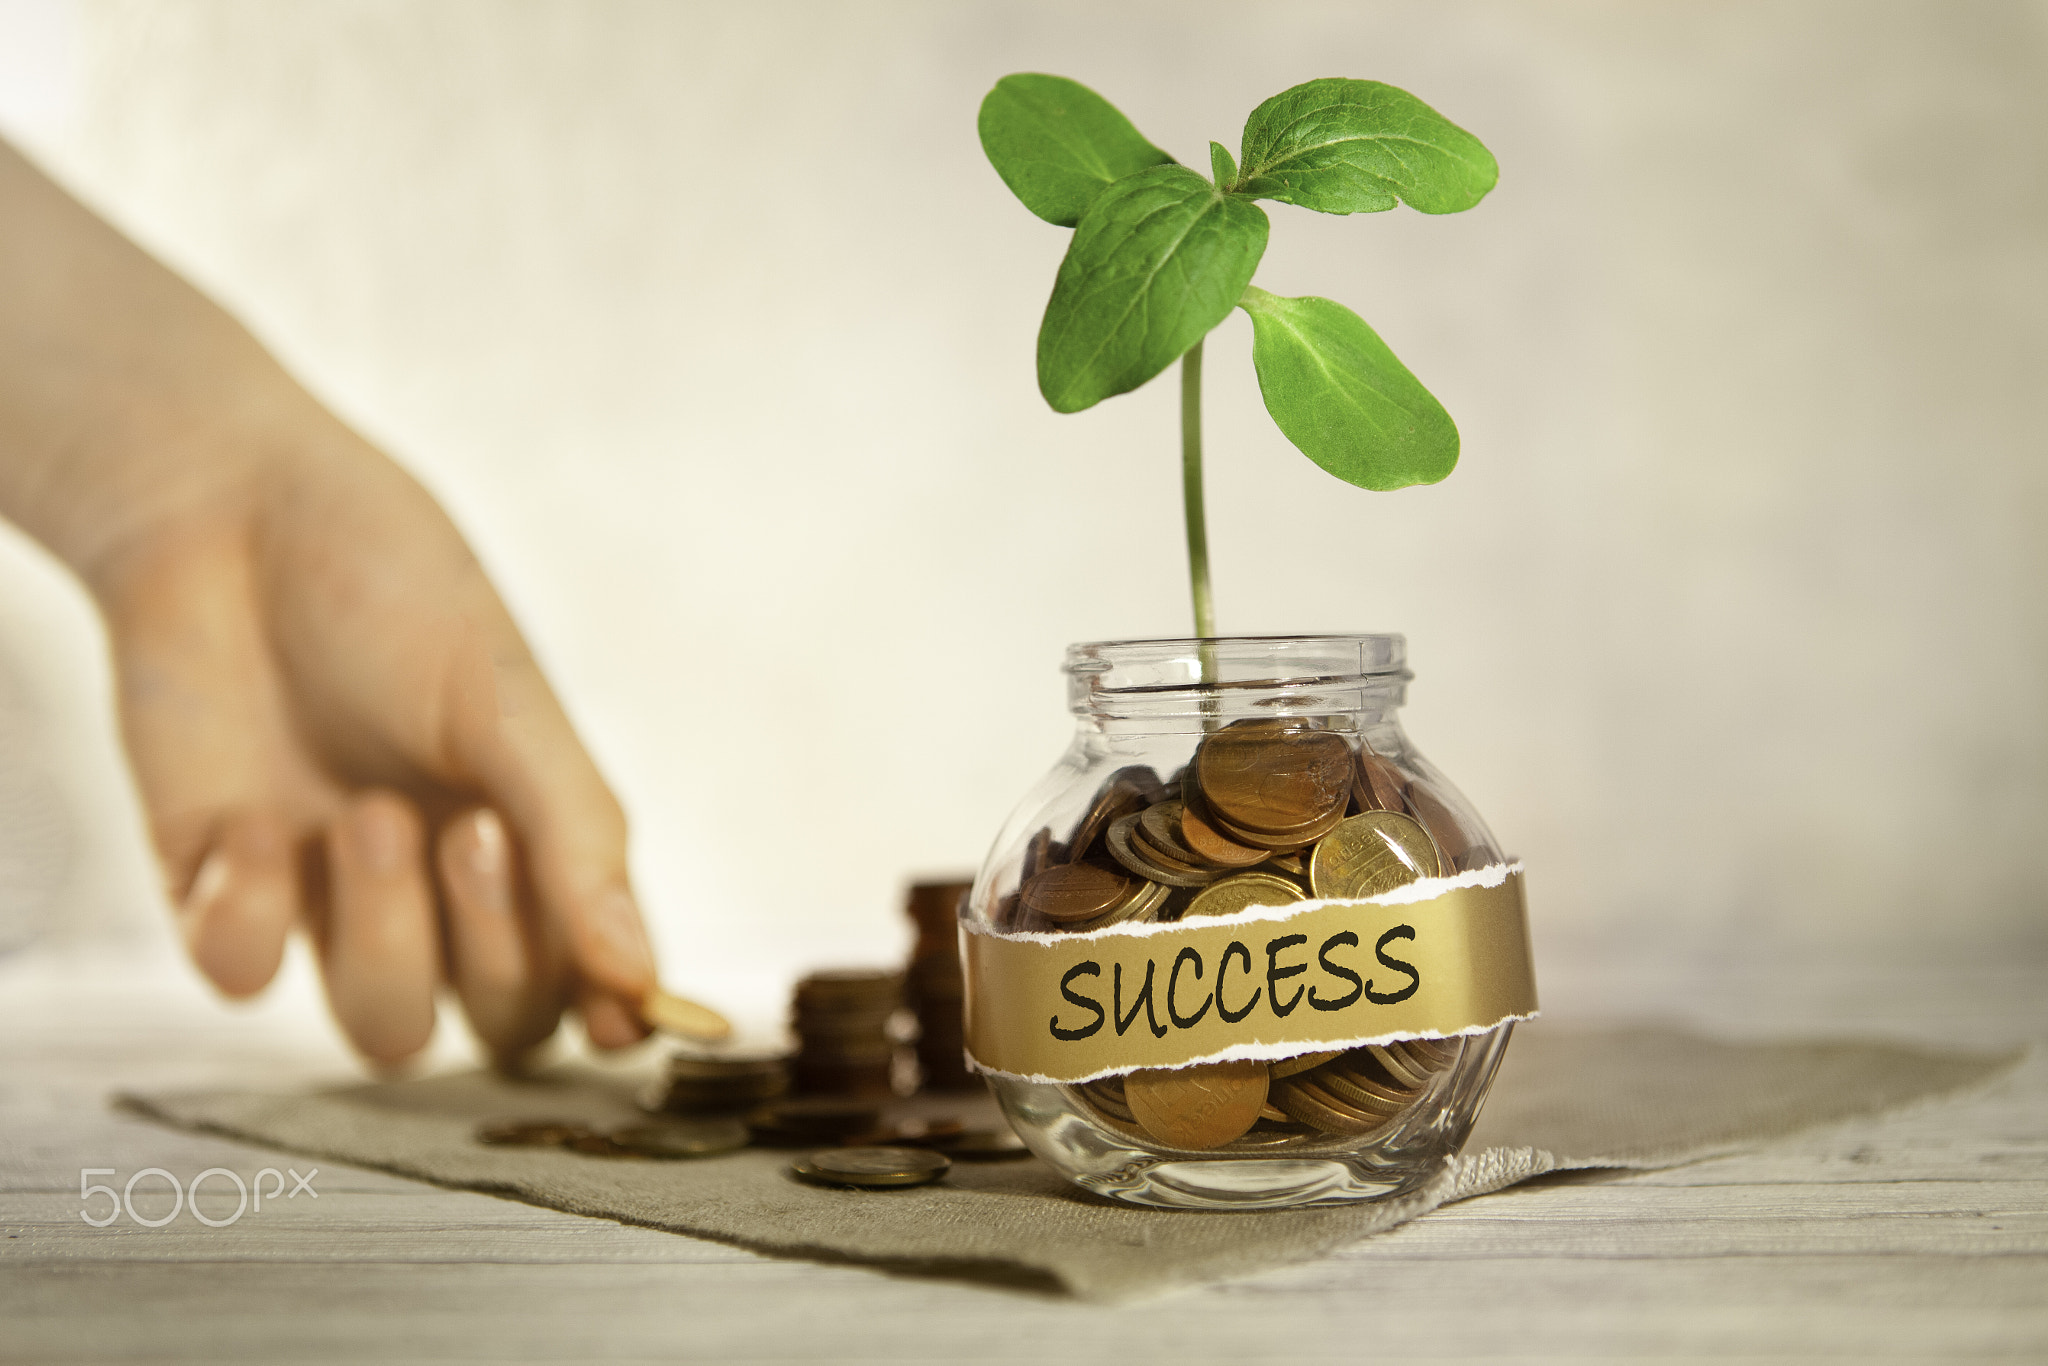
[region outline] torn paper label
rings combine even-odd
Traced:
[[[1425,882],[1373,899],[1315,901],[1171,923],[1120,926],[1085,934],[1000,934],[971,929],[964,935],[967,1047],[970,1064],[983,1071],[1041,1082],[1075,1082],[1133,1070],[1242,1058],[1269,1059],[1408,1037],[1448,1037],[1479,1032],[1537,1013],[1520,866],[1513,864]]]

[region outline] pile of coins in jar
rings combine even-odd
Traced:
[[[1122,923],[1213,916],[1310,900],[1377,896],[1423,877],[1446,875],[1483,861],[1483,843],[1430,788],[1356,740],[1308,721],[1265,718],[1237,722],[1204,736],[1186,768],[1164,781],[1149,767],[1126,767],[1108,777],[1064,843],[1042,828],[1029,844],[1017,889],[997,903],[994,928],[1009,932],[1078,932]],[[1176,1149],[1253,1151],[1371,1134],[1393,1124],[1460,1055],[1461,1040],[1410,1039],[1379,1046],[1303,1054],[1277,1062],[1235,1061],[1136,1071],[1065,1088],[1087,1114],[1112,1132]]]

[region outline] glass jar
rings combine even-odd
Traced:
[[[1078,733],[1063,758],[1014,811],[961,908],[971,1054],[1022,1139],[1084,1189],[1145,1206],[1238,1209],[1352,1202],[1404,1196],[1442,1177],[1468,1134],[1516,1020],[1535,1013],[1519,878],[1470,804],[1413,748],[1395,717],[1409,679],[1402,636],[1366,635],[1139,641],[1073,645],[1064,660]]]

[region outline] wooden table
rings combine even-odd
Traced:
[[[76,956],[41,949],[0,964],[0,1360],[208,1360],[1265,1361],[1584,1358],[2048,1358],[2048,1052],[1978,1097],[1835,1127],[1756,1152],[1658,1173],[1549,1180],[1452,1206],[1332,1258],[1138,1306],[1104,1309],[1039,1294],[787,1260],[165,1129],[108,1107],[119,1086],[303,1085],[349,1066],[308,1001],[237,1014],[215,1004],[169,959]],[[1660,1017],[1745,1036],[1882,1033],[1987,1046],[2048,1037],[2048,970],[2022,959],[1983,969],[1835,969],[1796,983],[1728,966],[1688,978],[1598,965],[1547,974],[1552,1014]],[[160,1229],[81,1220],[80,1169],[163,1167],[185,1179],[212,1168],[319,1167],[313,1189],[215,1230],[182,1215]]]

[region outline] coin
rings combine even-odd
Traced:
[[[715,1042],[728,1038],[731,1033],[731,1024],[711,1008],[655,987],[643,998],[640,1008],[641,1018],[650,1028],[704,1042]]]
[[[1139,891],[1120,905],[1102,915],[1086,921],[1069,923],[1059,927],[1068,932],[1086,931],[1135,920],[1147,920],[1155,918],[1155,914],[1166,902],[1173,889],[1163,884],[1151,882],[1141,882]]]
[[[1332,1066],[1317,1071],[1301,1079],[1307,1084],[1323,1089],[1342,1102],[1356,1108],[1396,1113],[1414,1101],[1420,1089],[1404,1087],[1374,1077],[1355,1067]]]
[[[1403,795],[1407,786],[1405,778],[1390,760],[1365,748],[1357,754],[1355,787],[1360,806],[1366,810],[1376,809],[1404,813],[1408,810]]]
[[[915,1186],[936,1181],[950,1169],[950,1159],[930,1150],[898,1147],[853,1147],[821,1150],[792,1165],[791,1172],[806,1180],[818,1183],[873,1188]]]
[[[1462,1047],[1462,1038],[1411,1038],[1401,1040],[1391,1047],[1400,1049],[1422,1066],[1433,1072],[1443,1070],[1459,1057]]]
[[[1380,895],[1420,878],[1438,875],[1440,864],[1435,846],[1421,825],[1407,816],[1385,811],[1369,811],[1343,820],[1317,844],[1308,864],[1311,887],[1318,898],[1359,898]]]
[[[1023,857],[1019,883],[1028,881],[1052,862],[1051,853],[1053,841],[1050,827],[1042,827],[1028,840]]]
[[[1022,886],[1023,905],[1059,923],[1092,919],[1113,909],[1138,890],[1132,878],[1095,863],[1078,863],[1052,866],[1041,871]]]
[[[1379,1117],[1336,1102],[1326,1093],[1298,1078],[1288,1079],[1274,1087],[1273,1104],[1293,1118],[1322,1131],[1356,1135],[1369,1133],[1385,1124],[1390,1117]]]
[[[1430,834],[1440,849],[1447,872],[1462,866],[1461,862],[1480,846],[1481,840],[1452,810],[1446,802],[1424,786],[1417,784],[1410,787],[1407,794],[1413,814]]]
[[[1169,886],[1192,887],[1205,885],[1220,875],[1220,871],[1199,868],[1164,857],[1139,839],[1137,833],[1140,814],[1132,814],[1122,818],[1110,826],[1106,839],[1107,846],[1118,863],[1141,878]]]
[[[745,1124],[733,1119],[699,1121],[686,1124],[669,1123],[632,1125],[613,1130],[607,1136],[614,1147],[635,1155],[663,1159],[678,1159],[714,1155],[745,1147],[748,1142],[748,1130]]]
[[[1075,830],[1069,846],[1069,861],[1077,862],[1087,857],[1114,821],[1144,809],[1153,794],[1158,791],[1159,781],[1155,771],[1149,767],[1135,766],[1122,769],[1111,775],[1099,791],[1089,811]]]
[[[613,1143],[609,1135],[593,1132],[583,1132],[569,1139],[562,1145],[573,1151],[587,1155],[613,1157],[627,1155],[627,1151]]]
[[[494,1146],[564,1146],[573,1139],[592,1132],[587,1126],[575,1122],[555,1120],[536,1120],[482,1125],[477,1130],[475,1136],[479,1142]]]
[[[1411,1088],[1419,1088],[1427,1084],[1431,1074],[1430,1070],[1417,1066],[1411,1056],[1404,1051],[1371,1044],[1367,1050],[1394,1081]]]
[[[1254,866],[1270,857],[1270,851],[1258,846],[1242,844],[1229,838],[1221,832],[1196,795],[1183,801],[1181,816],[1181,841],[1188,849],[1209,864],[1229,868]]]
[[[1286,835],[1319,822],[1334,808],[1340,811],[1350,797],[1354,777],[1351,750],[1340,736],[1290,721],[1270,720],[1232,725],[1203,738],[1191,766],[1208,808],[1230,829]]]
[[[1216,1148],[1244,1134],[1256,1122],[1267,1097],[1269,1075],[1266,1063],[1257,1061],[1231,1061],[1168,1069],[1143,1069],[1126,1075],[1123,1093],[1135,1120],[1152,1136],[1168,1146],[1199,1150]]]
[[[1272,874],[1253,872],[1232,875],[1214,883],[1197,893],[1184,912],[1184,917],[1229,915],[1256,906],[1281,906],[1305,899],[1300,889],[1286,879]]]

